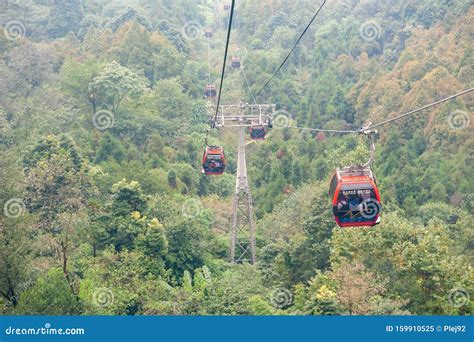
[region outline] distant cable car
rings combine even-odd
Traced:
[[[250,127],[250,135],[253,140],[264,140],[266,135],[266,130],[264,126],[262,125],[254,125]]]
[[[203,156],[202,165],[202,173],[209,175],[220,175],[224,172],[226,164],[224,150],[222,146],[207,146]]]
[[[226,3],[224,5],[224,11],[229,11],[230,9],[230,4]]]
[[[205,37],[207,38],[211,38],[213,36],[213,32],[212,28],[206,28],[205,31]]]
[[[332,198],[333,214],[337,224],[341,227],[364,226],[374,226],[380,222],[381,200],[374,176],[370,168],[349,166],[335,172],[331,180],[329,194]]]
[[[208,83],[205,88],[205,98],[212,98],[216,97],[217,93],[215,84],[211,83]]]
[[[241,65],[240,58],[239,56],[233,56],[232,59],[232,67],[236,68],[240,68]]]

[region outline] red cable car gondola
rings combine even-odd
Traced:
[[[208,83],[205,88],[205,98],[212,98],[216,97],[217,93],[216,89],[216,85],[212,83]]]
[[[211,38],[213,36],[213,32],[212,28],[206,28],[205,31],[205,37],[207,38]]]
[[[266,130],[264,126],[262,125],[254,125],[250,127],[250,135],[253,140],[264,140],[266,135]]]
[[[332,198],[333,213],[337,224],[341,227],[364,226],[374,226],[380,222],[381,200],[374,176],[370,168],[364,167],[351,166],[335,172],[331,180],[329,194]]]
[[[239,56],[232,56],[232,67],[236,68],[240,68],[241,65],[240,58]]]
[[[368,162],[363,165],[349,166],[335,172],[331,179],[329,193],[332,199],[333,214],[336,222],[340,227],[367,226],[373,226],[380,223],[381,201],[380,196],[373,173],[370,167],[375,158],[375,144],[372,136],[378,132],[374,130],[369,130],[371,122],[365,127],[361,128],[360,133],[367,135],[370,140],[370,158]]]
[[[219,175],[223,173],[225,169],[226,163],[225,157],[224,150],[222,146],[207,146],[203,156],[202,165],[202,173],[209,175]]]

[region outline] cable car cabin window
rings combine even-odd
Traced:
[[[381,210],[380,204],[377,200],[375,190],[371,184],[347,184],[341,186],[336,203],[333,208],[333,211],[337,221],[344,226],[355,224],[363,225],[365,223],[368,225],[373,225],[377,219]]]
[[[264,139],[266,135],[266,131],[264,127],[262,126],[258,126],[260,127],[251,127],[250,134],[252,139],[259,140],[260,140]]]
[[[213,84],[207,84],[205,88],[205,97],[207,98],[211,98],[216,96],[217,95],[216,86]]]
[[[239,68],[241,66],[240,59],[238,56],[233,56],[232,59],[232,67],[237,68]]]
[[[222,159],[222,158],[220,154],[210,154],[206,156],[208,160],[221,161]]]
[[[209,28],[206,28],[205,31],[205,37],[207,38],[211,38],[213,35],[213,30]]]
[[[225,168],[225,164],[220,154],[208,154],[204,163],[203,166],[205,173],[218,174],[223,173],[223,172]]]

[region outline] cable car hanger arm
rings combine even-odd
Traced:
[[[373,122],[369,122],[367,125],[362,127],[358,132],[359,134],[363,134],[367,136],[369,138],[370,142],[370,157],[368,161],[364,164],[363,163],[362,168],[370,168],[375,159],[375,144],[374,135],[378,133],[377,130],[371,129],[373,128],[372,123]]]

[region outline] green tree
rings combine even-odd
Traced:
[[[76,33],[79,27],[79,25],[84,16],[84,8],[82,3],[74,0],[55,0],[53,3],[53,8],[48,17],[49,18],[47,28],[48,34],[50,38],[58,38],[66,36],[67,32],[72,32]]]
[[[0,302],[6,307],[12,307],[16,306],[21,295],[34,277],[35,273],[32,269],[32,257],[35,250],[31,242],[32,227],[34,224],[31,217],[25,209],[22,191],[24,186],[23,182],[18,180],[18,168],[15,164],[16,154],[4,149],[4,147],[0,147],[2,155],[0,162],[0,202],[2,210],[0,214]]]
[[[409,301],[406,307],[411,313],[422,314],[432,313],[445,314],[465,313],[472,310],[472,303],[468,303],[460,308],[450,304],[448,299],[450,292],[461,287],[470,293],[473,274],[472,268],[469,264],[466,257],[454,255],[449,252],[453,247],[453,242],[449,237],[447,227],[439,221],[434,220],[426,227],[414,224],[390,214],[382,218],[382,224],[375,229],[366,229],[342,232],[337,230],[331,242],[332,250],[331,263],[335,269],[346,262],[363,262],[369,271],[379,275],[386,275],[388,283],[387,294],[395,298],[402,298]]]
[[[109,158],[113,158],[115,161],[120,162],[124,160],[126,155],[125,149],[119,140],[114,137],[113,135],[106,131],[101,138],[96,154],[95,163],[100,163],[109,160]]]
[[[86,210],[88,193],[94,190],[87,173],[87,168],[72,141],[65,136],[58,137],[50,136],[40,141],[25,157],[24,161],[26,173],[27,193],[26,201],[28,209],[33,213],[38,215],[37,227],[48,236],[50,247],[60,262],[63,272],[72,292],[76,293],[73,278],[69,271],[69,262],[70,254],[78,229],[86,223],[88,219]]]
[[[120,65],[120,64],[114,61],[105,66],[101,73],[93,79],[89,86],[89,93],[97,94],[97,98],[111,106],[112,110],[116,113],[121,103],[125,98],[129,97],[133,98],[141,95],[144,89],[144,85],[142,79],[136,74],[129,69]]]
[[[154,105],[161,117],[168,119],[180,119],[189,118],[192,111],[192,103],[190,97],[185,92],[183,86],[179,83],[177,79],[163,79],[158,81],[157,82],[154,91]]]
[[[168,248],[168,242],[166,238],[165,231],[163,225],[155,218],[148,223],[145,231],[139,235],[136,242],[137,246],[143,250],[145,254],[154,257],[163,257],[166,255]]]
[[[151,314],[171,314],[174,303],[168,305],[165,301],[171,301],[174,292],[171,286],[150,271],[149,265],[153,260],[138,251],[124,251],[118,252],[112,249],[107,249],[97,258],[84,260],[87,267],[84,274],[84,278],[81,283],[79,295],[84,305],[84,314],[130,315]]]
[[[147,226],[150,222],[146,215],[148,212],[148,207],[147,200],[142,191],[140,184],[135,181],[127,182],[125,179],[112,186],[112,192],[110,201],[106,208],[107,212],[98,219],[100,229],[98,236],[102,246],[106,246],[111,244],[119,251],[125,249],[132,249],[135,243],[135,239],[141,234],[145,234],[142,239],[143,244],[147,245]],[[152,227],[156,226],[153,222]],[[152,232],[154,228],[150,228]]]
[[[211,246],[212,241],[206,233],[206,226],[201,220],[195,219],[184,219],[176,217],[174,221],[169,223],[166,228],[166,235],[169,242],[169,251],[166,257],[167,265],[173,272],[173,273],[178,280],[185,271],[191,271],[204,265],[211,259],[213,250]]]
[[[78,315],[81,311],[81,305],[73,294],[69,289],[68,283],[65,279],[61,268],[54,268],[49,270],[46,276],[38,279],[34,285],[23,293],[19,305],[15,311],[21,314],[26,315]]]
[[[173,188],[175,188],[177,185],[176,172],[174,170],[170,170],[168,173],[168,178],[167,176],[168,181],[168,185]]]

